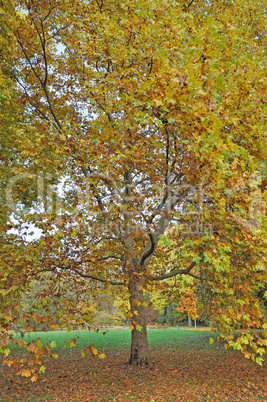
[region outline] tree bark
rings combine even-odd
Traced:
[[[131,312],[132,316],[131,319],[131,323],[133,327],[131,335],[132,335],[131,346],[131,353],[129,361],[129,364],[137,366],[142,366],[150,364],[147,336],[146,321],[145,312],[145,308],[143,304],[144,301],[142,288],[140,290],[140,286],[142,287],[142,282],[138,276],[134,274],[130,275],[129,287],[130,299]]]
[[[192,327],[192,320],[190,316],[188,314],[188,327]]]

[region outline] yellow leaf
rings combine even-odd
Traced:
[[[97,349],[93,346],[91,349],[93,354],[96,356],[98,353]]]
[[[214,339],[210,337],[209,340],[210,345],[212,345],[214,343]]]
[[[130,331],[131,330],[135,329],[134,328],[134,327],[131,323],[129,326]]]
[[[36,382],[38,378],[38,375],[36,374],[35,373],[31,379],[31,382]]]
[[[23,369],[21,375],[26,377],[30,377],[31,375],[31,371],[28,369]]]
[[[2,289],[0,290],[0,294],[4,295],[8,294],[10,290],[6,290]]]
[[[162,100],[160,99],[153,99],[153,100],[157,107],[160,106],[164,105],[163,104]]]
[[[99,360],[100,359],[104,359],[105,358],[105,354],[103,353],[102,353],[98,355]]]
[[[257,354],[258,352],[261,356],[266,353],[264,348],[258,348],[257,350]]]
[[[9,355],[10,351],[10,350],[11,349],[8,348],[4,349],[4,353],[7,357]]]

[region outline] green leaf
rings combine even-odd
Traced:
[[[39,373],[45,373],[46,367],[45,366],[41,366],[39,370]]]
[[[161,234],[157,237],[159,237],[159,245],[162,246],[166,246],[171,245],[171,243],[167,238],[165,235]]]
[[[262,366],[262,364],[264,360],[262,357],[256,357],[256,359],[255,360],[258,365]]]

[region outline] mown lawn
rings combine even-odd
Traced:
[[[115,401],[167,401],[203,402],[214,401],[218,402],[257,401],[267,401],[267,364],[261,367],[246,359],[236,351],[226,350],[216,341],[213,345],[209,344],[210,333],[206,331],[193,331],[170,329],[150,329],[148,335],[152,359],[151,366],[139,369],[126,364],[129,356],[130,336],[130,330],[110,330],[104,335],[102,329],[98,334],[86,331],[75,332],[57,331],[46,333],[31,334],[30,337],[40,337],[44,340],[55,340],[57,347],[54,349],[59,356],[57,360],[45,358],[46,373],[41,375],[37,383],[31,383],[29,379],[14,376],[8,368],[0,366],[0,401]],[[107,354],[103,361],[88,354],[83,359],[79,350],[90,343],[95,343],[98,350]],[[73,349],[64,348],[64,341],[69,341],[78,336],[77,347]],[[22,353],[18,349],[13,353]]]
[[[77,338],[77,342],[76,346],[80,348],[93,342],[99,349],[102,348],[106,349],[113,348],[129,347],[131,340],[131,331],[124,329],[120,330],[108,329],[102,329],[97,332],[91,331],[73,331],[69,332],[65,331],[60,331],[40,332],[25,334],[24,340],[29,341],[33,339],[41,338],[43,343],[46,342],[55,341],[58,348],[64,347],[64,342]],[[166,329],[148,329],[148,339],[151,346],[161,345],[162,344],[176,347],[180,341],[187,342],[194,338],[198,339],[200,335],[205,335],[205,339],[209,338],[211,335],[209,331],[196,330],[187,330],[183,329],[178,331],[174,328],[170,328]]]

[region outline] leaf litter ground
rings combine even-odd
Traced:
[[[267,363],[260,367],[237,352],[230,350],[225,350],[217,341],[213,345],[209,344],[210,333],[198,331],[177,331],[173,329],[150,330],[148,334],[152,359],[152,366],[141,368],[131,367],[126,363],[129,356],[130,331],[110,331],[105,335],[89,333],[79,333],[78,347],[74,349],[65,349],[59,344],[75,335],[60,331],[41,335],[45,339],[57,339],[59,358],[56,360],[47,358],[45,362],[46,371],[35,384],[27,379],[16,376],[6,367],[0,367],[0,401],[107,401],[161,401],[208,402],[267,401]],[[97,347],[106,353],[106,358],[102,360],[86,355],[86,358],[82,358],[78,348],[85,344],[85,339],[96,343]],[[19,349],[14,353],[22,353]]]

